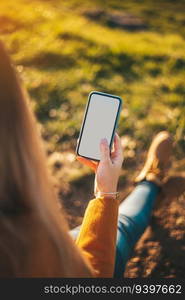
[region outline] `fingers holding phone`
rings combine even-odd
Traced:
[[[113,151],[111,153],[111,159],[114,164],[117,164],[122,166],[123,160],[123,152],[121,144],[121,140],[118,134],[116,132],[114,138]]]
[[[109,146],[107,141],[105,140],[102,141],[100,146],[101,150],[101,159],[96,170],[95,183],[95,187],[94,189],[95,193],[98,192],[110,193],[115,192],[117,191],[117,187],[120,174],[123,161],[123,157],[121,145],[119,136],[117,135],[116,134],[114,141],[114,152],[110,154],[110,151]]]
[[[94,192],[114,192],[117,190],[117,186],[123,161],[123,153],[122,149],[119,135],[116,132],[114,139],[113,151],[110,155],[110,149],[108,143],[106,139],[103,139],[100,144],[100,148],[101,156],[100,162],[93,161],[83,157],[77,156],[77,160],[81,162],[85,165],[90,167],[95,173],[95,181]]]

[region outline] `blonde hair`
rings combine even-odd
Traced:
[[[32,113],[25,90],[21,87],[20,80],[2,42],[0,42],[0,277],[92,277],[92,269],[84,259],[68,233],[68,226],[62,213],[59,209],[57,203],[57,196],[54,190],[49,172],[46,166],[46,156],[33,113]]]

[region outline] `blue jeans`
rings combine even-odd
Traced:
[[[137,185],[130,195],[120,204],[119,208],[119,212],[117,233],[116,256],[114,277],[119,278],[123,277],[126,265],[131,255],[135,245],[138,240],[141,236],[145,230],[149,223],[152,210],[156,198],[159,191],[159,187],[155,184],[151,182],[147,181],[143,181],[137,184]],[[75,238],[77,237],[80,227],[80,225],[71,231],[71,235]]]

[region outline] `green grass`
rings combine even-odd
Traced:
[[[185,22],[184,17],[185,1],[167,1],[163,0],[149,1],[115,1],[84,1],[80,0],[62,1],[53,0],[49,1],[8,0],[0,2],[0,37],[6,44],[28,90],[38,119],[42,126],[43,137],[48,140],[52,148],[59,150],[74,149],[78,135],[88,94],[92,89],[120,95],[124,100],[124,105],[119,125],[119,133],[131,135],[140,148],[146,147],[153,134],[162,129],[167,129],[174,134],[178,142],[177,155],[181,159],[185,148],[185,89],[184,85],[185,73]],[[147,26],[147,30],[134,32],[111,27],[103,20],[95,21],[87,19],[82,12],[96,8],[104,9],[109,12],[117,10],[131,13],[141,18]]]

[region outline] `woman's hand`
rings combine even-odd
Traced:
[[[98,162],[78,156],[77,157],[78,160],[84,164],[88,166],[95,171],[95,181],[94,192],[116,192],[121,169],[123,161],[123,156],[121,144],[120,139],[117,133],[116,133],[114,138],[113,151],[110,156],[110,151],[108,143],[106,139],[101,140],[100,147],[101,157],[100,162]]]

